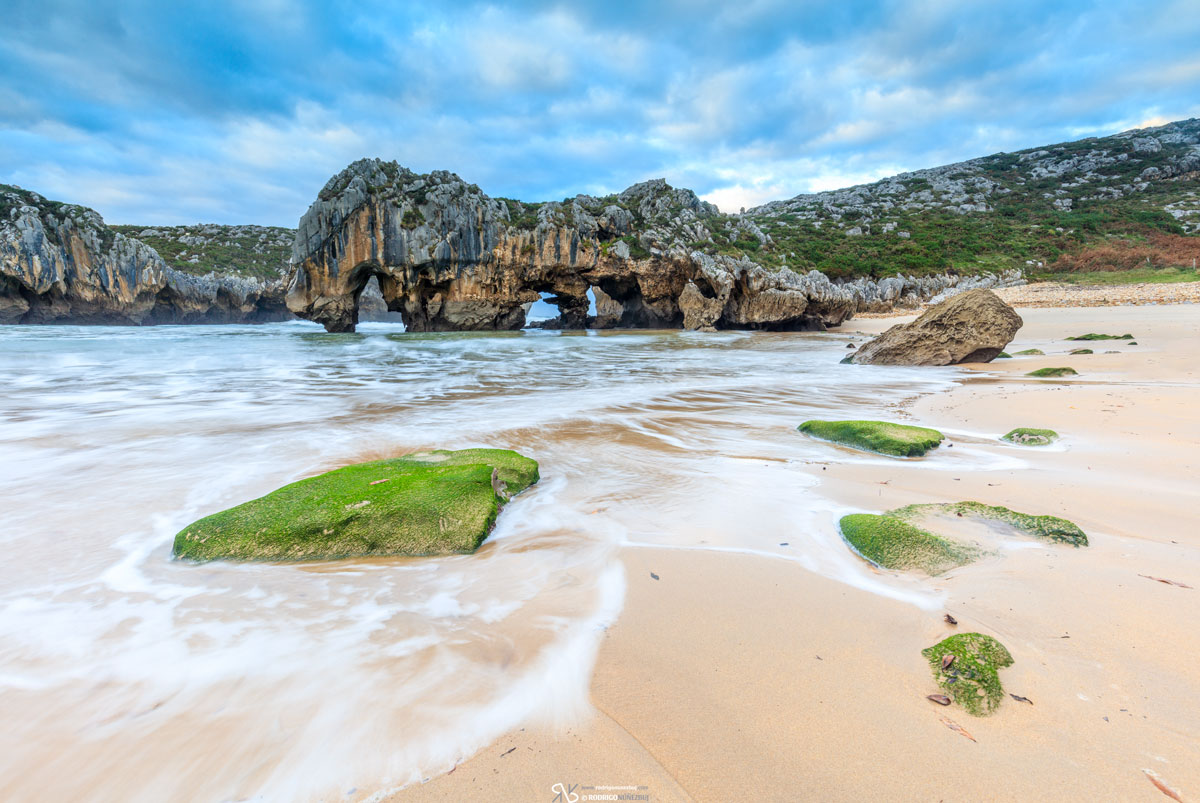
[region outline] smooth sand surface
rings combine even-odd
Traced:
[[[1145,771],[1187,800],[1200,800],[1200,306],[1021,310],[1025,325],[1008,351],[1038,346],[1047,354],[974,366],[956,390],[899,404],[895,419],[941,428],[955,448],[1020,458],[1019,467],[962,473],[929,468],[939,457],[854,466],[839,460],[841,447],[831,446],[827,464],[811,466],[830,498],[870,513],[914,502],[973,500],[1070,518],[1090,534],[1089,548],[1034,543],[933,578],[881,575],[943,592],[945,606],[929,612],[815,575],[790,560],[700,550],[629,547],[623,553],[629,588],[623,614],[603,640],[592,684],[593,718],[564,733],[530,727],[506,736],[447,774],[393,796],[397,800],[551,800],[554,783],[575,784],[583,802],[602,785],[638,787],[648,800],[1169,800]],[[937,690],[920,650],[955,631],[992,634],[1010,649],[1016,663],[1000,673],[1007,691],[1029,698],[1033,704],[1007,699],[993,717],[979,718],[925,700]],[[1001,444],[997,436],[1017,426],[1054,428],[1064,436],[1060,445],[1042,449]],[[1136,334],[1137,342],[1076,343],[1063,338],[1092,331]],[[1067,380],[1034,380],[1023,375],[1037,367],[1074,366],[1081,376]],[[897,320],[849,321],[845,333],[877,334]],[[1065,355],[1081,345],[1094,349],[1094,355]],[[947,610],[960,621],[955,629],[941,620]]]

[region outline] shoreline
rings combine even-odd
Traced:
[[[1184,282],[1138,283],[1103,285],[1070,284],[1057,282],[1035,282],[1023,285],[991,289],[1003,300],[1014,308],[1072,308],[1192,304],[1200,303],[1200,282]],[[853,325],[854,320],[913,316],[931,307],[927,301],[915,308],[895,308],[887,312],[871,313],[856,313],[843,327]]]
[[[1200,695],[1200,675],[1189,657],[1200,653],[1200,536],[1194,530],[1194,488],[1200,487],[1200,427],[1193,414],[1200,397],[1200,307],[1160,307],[1024,310],[1025,324],[1010,348],[1041,347],[1048,354],[961,368],[966,374],[950,392],[910,397],[898,405],[901,420],[943,428],[956,447],[1018,457],[1023,467],[956,472],[922,470],[921,460],[842,465],[832,449],[828,463],[810,466],[826,498],[873,513],[913,502],[974,500],[1072,519],[1092,537],[1086,549],[1040,546],[1017,550],[919,582],[943,597],[965,632],[977,630],[1000,638],[1017,661],[1001,673],[1006,690],[1034,700],[1031,706],[1008,700],[987,719],[930,704],[923,695],[937,691],[919,650],[952,633],[940,615],[814,574],[796,562],[753,555],[633,546],[619,551],[628,582],[624,609],[603,637],[590,687],[595,714],[565,732],[526,727],[499,740],[443,776],[401,791],[388,800],[537,799],[557,783],[644,785],[650,800],[800,799],[853,800],[885,793],[892,799],[1162,799],[1146,769],[1187,798],[1200,788],[1200,715],[1190,703]],[[1046,426],[1064,433],[1062,448],[1040,451],[991,440],[1014,426]],[[1140,346],[1104,342],[1094,355],[1066,357],[1068,335],[1115,329],[1136,332]],[[1024,372],[1055,364],[1076,365],[1079,379],[1046,381],[1025,379]],[[895,322],[855,319],[837,334],[871,335]],[[969,730],[974,742],[949,729],[943,717]],[[1192,585],[1190,589],[1154,581],[1155,577]]]

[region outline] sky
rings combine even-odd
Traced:
[[[204,222],[294,226],[329,177],[362,156],[393,159],[418,172],[449,169],[491,194],[530,201],[557,200],[580,193],[603,195],[655,176],[694,190],[726,211],[980,156],[1200,116],[1200,0],[1113,2],[981,0],[634,2],[512,3],[240,0],[228,3],[0,0],[0,181],[98,209],[108,222],[162,225]]]

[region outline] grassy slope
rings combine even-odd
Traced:
[[[191,226],[167,226],[151,227],[135,225],[111,226],[115,231],[140,240],[155,249],[168,265],[178,270],[195,275],[203,275],[214,272],[220,275],[276,280],[287,273],[295,230],[279,227],[243,226],[222,226],[203,224]]]

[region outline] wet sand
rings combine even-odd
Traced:
[[[945,605],[928,611],[819,576],[790,560],[698,548],[628,547],[621,552],[628,588],[624,610],[602,639],[591,686],[592,716],[565,729],[529,727],[507,735],[446,774],[396,794],[394,800],[550,800],[553,784],[578,785],[575,794],[646,794],[650,800],[1168,800],[1144,771],[1149,770],[1188,801],[1200,794],[1200,532],[1200,306],[1021,310],[1025,325],[1008,351],[1038,346],[1048,355],[1002,360],[982,367],[951,391],[910,399],[897,406],[896,418],[941,428],[956,448],[1021,456],[1025,467],[967,471],[930,470],[930,461],[841,462],[839,447],[830,447],[828,463],[808,466],[829,498],[871,513],[914,502],[973,500],[1070,518],[1090,534],[1090,547],[1031,546],[921,581],[880,571],[880,579],[938,589]],[[920,650],[956,630],[989,633],[1007,645],[1016,662],[1001,674],[1006,691],[1028,697],[1032,704],[1007,699],[993,717],[979,718],[925,701],[936,689]],[[1049,427],[1064,435],[1060,445],[1041,450],[1000,444],[995,438],[1016,426]],[[1138,346],[1119,341],[1081,344],[1063,338],[1089,331],[1136,334]],[[1070,364],[1081,376],[1066,380],[1027,380],[1028,370]],[[897,320],[854,320],[842,328],[846,334],[877,334]],[[968,730],[974,741],[948,728],[945,718]],[[590,786],[646,787],[601,793]],[[957,629],[941,621],[944,610],[958,617]],[[1085,344],[1094,355],[1065,356]]]

